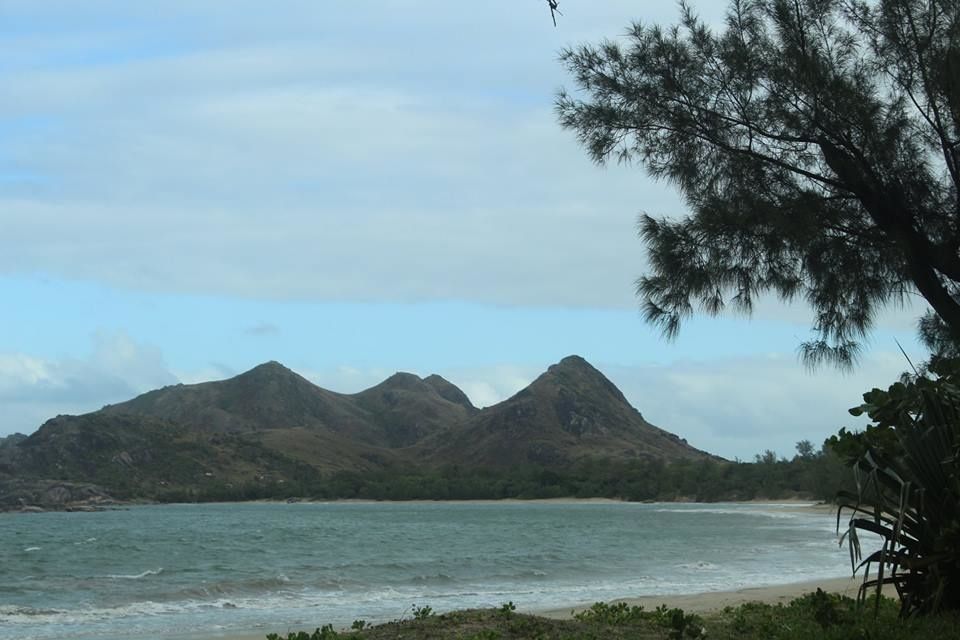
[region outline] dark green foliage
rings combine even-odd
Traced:
[[[669,464],[654,460],[613,461],[589,458],[558,471],[533,465],[497,470],[449,466],[438,469],[389,466],[378,470],[324,474],[304,464],[267,450],[261,459],[268,459],[276,475],[262,480],[237,480],[203,477],[203,467],[178,469],[176,465],[162,468],[160,477],[172,479],[165,487],[143,481],[145,471],[120,473],[108,477],[108,466],[95,476],[111,491],[166,502],[223,502],[268,499],[278,500],[300,498],[398,500],[463,500],[512,498],[601,497],[638,501],[665,501],[676,500],[717,501],[794,498],[832,500],[839,486],[854,488],[847,469],[831,451],[821,451],[806,457],[798,455],[791,460],[758,457],[757,462],[679,461]],[[17,503],[18,492],[0,493],[0,505]]]
[[[274,633],[267,634],[266,640],[335,640],[339,634],[334,630],[332,625],[328,624],[318,628],[311,634],[303,631],[297,632],[290,632],[284,637]]]
[[[560,93],[556,104],[560,123],[575,132],[594,160],[640,161],[653,176],[677,184],[692,212],[686,219],[642,217],[639,228],[647,246],[650,271],[636,283],[647,317],[671,337],[695,310],[715,315],[728,307],[749,313],[757,295],[770,291],[785,300],[800,298],[814,308],[813,338],[802,346],[809,364],[825,360],[850,364],[878,309],[916,292],[924,297],[953,341],[960,339],[960,80],[960,3],[950,0],[732,0],[723,30],[715,33],[684,4],[680,26],[666,28],[635,23],[623,43],[610,41],[566,50],[561,58],[583,94]]]
[[[585,622],[590,622],[613,626],[629,624],[647,619],[649,615],[644,610],[643,606],[631,606],[624,602],[609,603],[601,602],[596,602],[590,608],[574,614],[574,619]]]
[[[268,640],[368,640],[391,640],[401,637],[410,640],[448,640],[470,638],[481,640],[660,640],[703,637],[730,640],[908,640],[955,637],[960,620],[955,613],[911,619],[899,619],[896,603],[888,599],[881,600],[877,612],[866,611],[852,599],[820,591],[798,598],[786,606],[751,603],[700,616],[662,606],[652,611],[626,605],[598,603],[572,620],[556,620],[521,614],[505,618],[499,610],[453,612],[418,620],[410,620],[366,627],[362,636],[358,631],[335,633],[329,624],[310,635],[304,632],[288,634],[285,638],[276,634],[267,635]]]
[[[721,616],[721,624],[711,627],[712,636],[722,638],[757,638],[786,639],[829,638],[839,640],[849,638],[910,638],[909,631],[900,627],[894,602],[885,598],[876,616],[866,612],[852,599],[818,590],[793,601],[787,606],[780,605],[774,606],[756,603],[726,609]]]
[[[903,614],[929,613],[943,609],[960,610],[960,437],[960,360],[938,359],[931,364],[930,377],[919,377],[894,384],[886,391],[875,389],[864,395],[864,404],[850,411],[855,415],[867,413],[874,423],[862,434],[841,433],[833,441],[834,448],[850,460],[857,476],[857,492],[841,492],[839,497],[838,528],[841,513],[846,509],[852,511],[847,531],[852,560],[864,568],[863,597],[868,587],[876,587],[877,593],[884,584],[894,584],[901,597]],[[858,534],[861,530],[880,535],[884,541],[881,549],[862,559]],[[871,567],[876,569],[875,577],[869,574]]]
[[[427,605],[421,606],[417,606],[415,603],[411,608],[411,612],[415,620],[423,620],[433,615],[433,608]]]
[[[819,591],[799,598],[785,606],[751,603],[700,616],[662,606],[649,612],[633,605],[599,603],[569,620],[558,620],[516,613],[506,618],[500,609],[461,611],[367,627],[362,632],[341,632],[338,640],[463,640],[469,638],[480,640],[661,640],[703,637],[719,640],[915,640],[930,638],[954,638],[960,623],[957,613],[909,619],[899,619],[896,603],[886,598],[880,601],[877,612],[865,611],[852,599]],[[310,635],[289,634],[286,638],[271,633],[267,640],[332,640],[334,635],[319,635],[326,629],[335,634],[329,624]]]
[[[562,470],[546,469],[534,465],[498,470],[445,467],[438,470],[410,468],[391,468],[363,473],[337,472],[312,486],[311,496],[328,499],[340,498],[390,500],[445,499],[465,500],[514,498],[597,497],[617,498],[634,501],[664,501],[687,499],[706,502],[732,500],[802,498],[832,501],[839,486],[853,486],[845,467],[831,451],[827,450],[806,457],[796,456],[791,460],[773,458],[750,463],[706,460],[694,462],[681,460],[668,464],[655,460],[614,461],[599,459],[586,459]]]
[[[651,612],[646,612],[642,606],[631,606],[624,602],[610,603],[597,602],[588,609],[574,614],[574,619],[583,622],[614,627],[650,623],[669,630],[668,637],[677,640],[684,638],[699,638],[705,633],[703,621],[698,615],[688,614],[678,608],[670,608],[665,605],[661,605]]]

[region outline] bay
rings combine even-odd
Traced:
[[[146,506],[96,513],[0,514],[0,639],[105,639],[210,637],[312,629],[321,625],[348,626],[355,619],[378,622],[411,616],[412,606],[429,606],[436,611],[495,606],[511,601],[528,612],[624,597],[726,590],[849,575],[849,557],[838,545],[832,515],[791,505],[492,502],[488,503],[335,503],[264,504],[260,503]]]

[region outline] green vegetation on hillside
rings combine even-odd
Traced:
[[[221,501],[298,498],[331,499],[414,500],[534,499],[568,497],[586,498],[599,497],[639,501],[664,501],[683,500],[706,501],[802,498],[832,501],[838,486],[851,486],[850,474],[837,457],[828,452],[813,453],[805,448],[806,453],[796,455],[792,460],[778,459],[772,451],[757,456],[754,462],[730,462],[713,460],[664,462],[657,460],[612,461],[600,459],[585,460],[566,469],[552,469],[532,465],[504,470],[447,466],[437,469],[393,467],[363,472],[342,471],[329,474],[316,473],[304,465],[294,481],[251,485],[229,484],[213,481],[191,488],[166,490],[155,497],[162,501]]]

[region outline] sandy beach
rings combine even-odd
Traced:
[[[631,605],[640,605],[647,609],[652,609],[662,604],[698,613],[720,610],[728,606],[735,606],[748,602],[758,602],[770,604],[787,603],[795,598],[818,589],[855,598],[861,583],[861,576],[851,578],[846,577],[808,581],[781,585],[741,588],[737,590],[655,596],[648,596],[619,599],[615,602],[625,602]],[[570,617],[572,611],[578,611],[589,607],[591,603],[570,609],[558,609],[534,612],[545,617],[558,618]]]
[[[647,609],[652,609],[664,603],[668,606],[681,608],[688,612],[704,613],[721,610],[728,606],[736,606],[749,602],[758,602],[770,604],[785,604],[798,597],[818,589],[855,598],[861,583],[861,577],[852,577],[822,579],[788,584],[758,587],[747,587],[735,590],[685,594],[679,594],[618,599],[614,602],[625,602],[631,605],[641,605]],[[560,619],[570,618],[573,613],[589,607],[592,603],[584,603],[579,606],[560,609],[521,611],[549,618]],[[253,634],[183,638],[170,638],[167,640],[263,640],[265,633]],[[272,632],[280,633],[287,631],[283,629],[276,629]],[[318,620],[317,627],[323,622]]]

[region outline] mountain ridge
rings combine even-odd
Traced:
[[[4,486],[4,476],[94,484],[120,497],[153,499],[175,490],[191,496],[215,486],[239,492],[238,487],[312,486],[341,472],[359,473],[405,469],[473,468],[498,472],[526,465],[559,470],[586,459],[688,461],[718,459],[646,421],[610,380],[580,356],[568,356],[550,367],[525,388],[500,403],[479,410],[457,386],[436,374],[425,377],[399,371],[380,383],[356,393],[344,394],[323,389],[275,360],[266,362],[225,380],[167,386],[81,416],[59,416],[44,423],[33,435],[4,442],[0,459],[0,505],[15,498]]]

